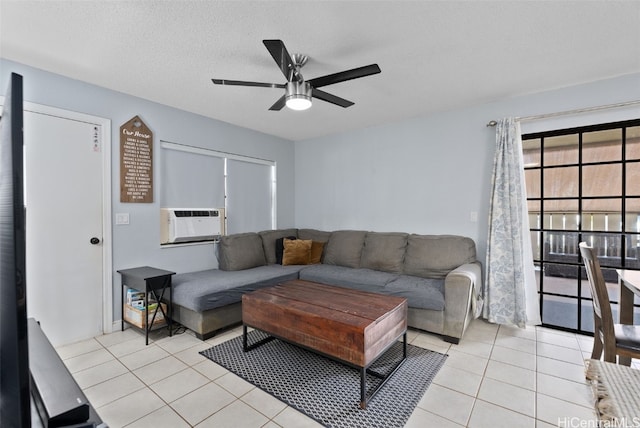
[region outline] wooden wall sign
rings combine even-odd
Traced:
[[[120,127],[120,202],[131,203],[153,203],[153,134],[137,115]]]

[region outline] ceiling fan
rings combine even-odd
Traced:
[[[285,106],[294,110],[304,110],[310,107],[312,97],[346,108],[354,104],[353,102],[318,89],[324,86],[380,73],[382,71],[377,64],[373,64],[323,76],[308,80],[304,79],[301,73],[301,69],[306,63],[308,59],[307,55],[297,54],[290,55],[284,44],[281,40],[262,40],[265,46],[288,81],[284,84],[267,83],[219,79],[212,79],[214,84],[244,86],[264,87],[285,89],[285,94],[272,105],[268,110],[279,111]]]

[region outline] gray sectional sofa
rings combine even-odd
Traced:
[[[194,332],[203,340],[213,336],[217,330],[241,322],[241,294],[294,279],[299,279],[405,297],[408,301],[408,326],[442,335],[449,342],[458,343],[470,321],[480,314],[481,265],[476,259],[475,243],[468,237],[445,235],[425,235],[344,230],[328,232],[311,229],[283,229],[223,236],[217,246],[219,269],[177,274],[173,278],[173,308],[174,319]],[[278,265],[277,241],[287,237],[324,243],[320,264]]]

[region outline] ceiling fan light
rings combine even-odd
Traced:
[[[293,110],[301,111],[310,108],[312,104],[311,99],[311,88],[310,83],[293,81],[288,83],[287,85],[285,97],[287,107]]]
[[[286,98],[286,106],[290,109],[299,111],[304,110],[310,108],[312,104],[311,99],[303,95],[292,95]]]

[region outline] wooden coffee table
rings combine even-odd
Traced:
[[[299,280],[293,280],[271,287],[265,288],[243,295],[242,302],[243,334],[243,345],[246,352],[274,338],[278,338],[361,369],[361,388],[360,407],[364,409],[367,403],[406,360],[407,300],[402,298]],[[398,340],[403,336],[403,357],[388,375],[382,375],[368,368]],[[252,327],[267,333],[269,337],[251,345],[247,344],[247,327]],[[366,373],[382,378],[380,385],[367,397],[366,392]]]

